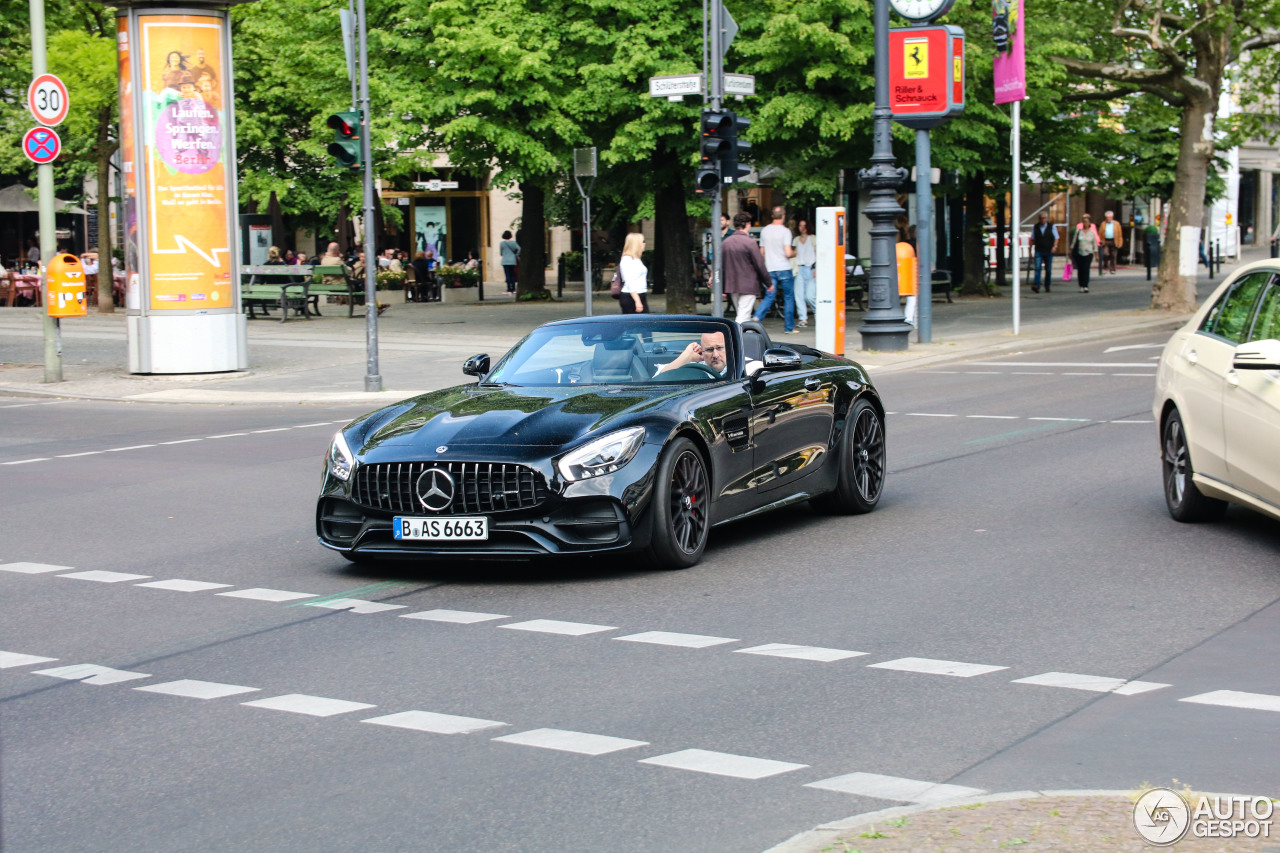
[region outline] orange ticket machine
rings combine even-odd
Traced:
[[[76,255],[61,253],[51,258],[46,271],[46,285],[47,291],[46,308],[48,316],[56,318],[86,316],[86,276],[82,265]]]
[[[817,209],[815,234],[816,248],[816,309],[815,313],[816,349],[835,355],[843,355],[845,351],[845,286],[846,280],[845,207],[821,207]]]

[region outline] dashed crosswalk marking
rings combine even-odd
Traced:
[[[1124,695],[1134,695],[1164,688],[1171,685],[1158,683],[1138,681],[1129,681],[1125,679],[1058,672],[1050,672],[1015,680],[1011,683],[1045,686]]]
[[[729,638],[701,635],[660,631],[649,631],[630,635],[612,638],[619,641],[693,648],[705,648],[717,645],[739,642],[739,640]]]
[[[803,769],[809,765],[696,749],[688,749],[644,759],[640,763],[723,776],[755,780]]]
[[[5,564],[0,564],[0,571],[24,574],[39,574],[72,571],[75,567],[30,562],[16,562]]]
[[[240,703],[247,706],[320,717],[327,717],[377,707],[372,704],[300,694],[288,694],[284,695]]]
[[[472,624],[487,621],[510,618],[509,616],[489,613],[442,609],[437,609],[407,614],[401,614],[402,618],[460,624]]]
[[[441,734],[468,734],[487,729],[506,726],[510,724],[490,720],[415,710],[411,710],[362,720],[363,723]]]
[[[145,575],[99,570],[90,570],[57,575],[61,577],[103,583],[116,583],[128,581],[143,580],[151,576]]]
[[[257,600],[277,603],[317,597],[313,594],[263,588],[252,588],[221,593],[216,594],[220,596]]]
[[[494,741],[539,748],[596,756],[648,745],[648,742],[609,736],[549,728],[542,728],[493,738]]]
[[[921,803],[933,803],[985,794],[985,790],[956,785],[941,784],[905,778],[862,772],[856,772],[806,784],[805,787],[870,797],[880,799]]]
[[[314,602],[307,602],[304,606],[325,608],[335,610],[342,610],[359,614],[369,614],[408,608],[404,605],[395,605],[350,598],[337,598]]]
[[[91,664],[77,664],[56,668],[36,671],[32,674],[54,677],[66,680],[76,680],[86,684],[99,685],[109,685],[137,679],[149,678],[150,674],[115,669],[109,667]]]
[[[1219,690],[1180,699],[1179,701],[1198,704],[1213,705],[1243,709],[1272,711],[1280,713],[1280,696],[1230,690]]]
[[[175,681],[132,688],[140,691],[207,700],[259,691],[259,688],[197,680],[183,679]]]
[[[506,629],[576,636],[580,636],[595,633],[617,630],[617,627],[555,620],[538,619],[503,625],[497,627]]]
[[[52,657],[46,657],[28,654],[4,651],[0,651],[0,669],[34,665],[42,663],[53,662],[59,659]]]
[[[135,584],[140,587],[185,592],[198,592],[229,588],[232,584],[216,583],[179,579],[171,579]]]
[[[865,652],[809,646],[774,643],[743,649],[734,650],[739,653],[825,662],[834,662],[860,656],[866,656]]]
[[[1007,667],[914,657],[908,657],[870,665],[868,668],[884,669],[968,678],[1006,669]]]

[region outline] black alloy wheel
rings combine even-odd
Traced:
[[[653,500],[653,531],[649,555],[659,568],[670,569],[688,568],[698,562],[705,548],[709,530],[710,483],[704,460],[692,442],[684,437],[676,439],[667,449],[658,467],[656,491]]]
[[[1162,431],[1162,458],[1164,493],[1169,513],[1176,521],[1185,522],[1214,521],[1221,518],[1227,507],[1227,502],[1207,497],[1201,493],[1193,481],[1194,472],[1189,453],[1184,426],[1177,411],[1173,409],[1165,419]]]
[[[861,514],[873,511],[883,492],[887,468],[886,442],[883,419],[874,406],[864,398],[854,404],[847,416],[839,460],[839,471],[836,491],[812,499],[811,503],[823,511],[842,514]]]

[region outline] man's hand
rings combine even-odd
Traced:
[[[655,373],[655,376],[665,371],[677,369],[695,361],[701,362],[703,359],[703,351],[699,342],[691,342],[675,360],[663,365],[659,365]]]

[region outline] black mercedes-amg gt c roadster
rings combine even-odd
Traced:
[[[856,362],[800,345],[774,346],[760,325],[704,316],[619,315],[558,321],[538,327],[492,367],[486,354],[467,359],[462,370],[479,381],[404,400],[361,417],[336,433],[326,458],[316,517],[319,542],[354,561],[496,559],[575,554],[627,553],[656,568],[685,568],[699,561],[714,526],[805,500],[822,511],[847,514],[870,512],[881,498],[886,474],[885,409],[865,370]]]

